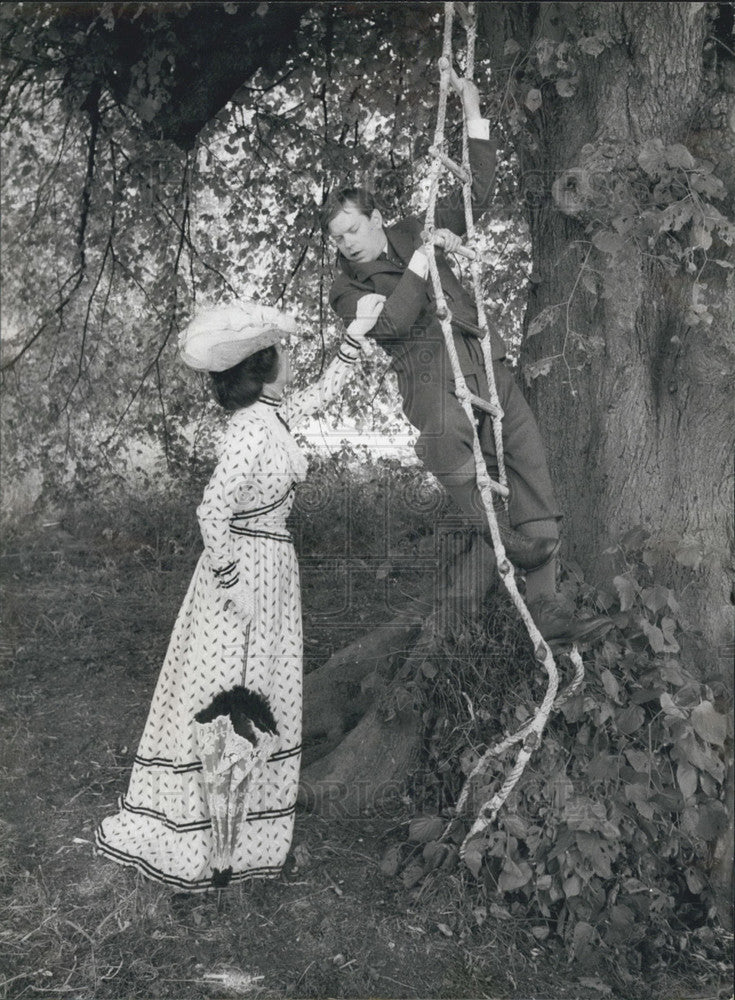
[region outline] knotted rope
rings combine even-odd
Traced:
[[[457,815],[464,810],[475,778],[486,770],[491,759],[503,753],[517,743],[522,743],[515,762],[500,790],[482,805],[460,849],[460,855],[464,857],[469,841],[480,834],[492,823],[520,778],[533,751],[539,744],[548,718],[557,698],[559,676],[551,650],[539,632],[517,587],[513,569],[506,555],[500,534],[492,494],[499,494],[507,506],[508,491],[502,439],[502,412],[495,382],[490,340],[482,295],[482,274],[479,256],[473,245],[475,230],[472,206],[472,179],[469,156],[467,123],[463,112],[462,163],[457,165],[446,153],[445,131],[448,95],[451,83],[460,84],[453,68],[452,30],[456,6],[464,24],[466,36],[465,78],[471,81],[474,74],[474,54],[476,35],[476,5],[446,2],[442,56],[439,62],[439,99],[432,154],[429,195],[423,237],[426,247],[436,307],[455,381],[455,393],[473,429],[473,452],[478,487],[482,498],[501,579],[530,636],[537,660],[547,675],[547,690],[533,717],[516,733],[486,751],[470,773],[456,805]],[[478,324],[482,332],[481,345],[490,401],[483,406],[492,421],[498,466],[498,482],[493,482],[488,473],[479,440],[473,406],[482,402],[471,394],[462,373],[452,333],[451,316],[442,288],[435,253],[435,215],[440,179],[444,168],[462,180],[466,233],[465,244],[459,252],[469,260]],[[563,696],[565,700],[583,681],[583,665],[575,645],[569,655],[575,669],[575,678]]]

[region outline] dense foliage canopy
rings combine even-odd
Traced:
[[[4,43],[12,65],[4,93],[5,344],[4,355],[7,473],[42,469],[44,488],[52,493],[73,484],[93,490],[138,467],[151,469],[150,456],[162,443],[172,471],[198,465],[202,404],[209,396],[205,385],[175,363],[176,335],[197,303],[245,295],[280,304],[298,314],[304,339],[297,349],[297,383],[315,377],[339,334],[326,300],[334,256],[318,225],[318,210],[330,186],[347,181],[367,184],[377,190],[391,218],[419,206],[436,101],[436,62],[441,40],[441,7],[411,3],[398,5],[185,4],[3,5]],[[512,172],[506,162],[494,227],[502,237],[502,273],[492,273],[495,319],[517,329],[526,245],[522,225],[511,213]],[[375,356],[343,404],[341,419],[357,414],[362,427],[406,429],[384,377],[385,360]],[[489,111],[495,99],[485,65],[479,74]],[[215,96],[212,77],[221,76]],[[490,255],[501,270],[500,253]]]

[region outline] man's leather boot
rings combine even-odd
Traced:
[[[499,523],[499,532],[509,560],[518,568],[527,571],[537,569],[549,562],[559,550],[560,544],[560,538],[544,537],[528,537],[503,524]],[[492,547],[492,539],[489,528],[484,528],[483,537]]]

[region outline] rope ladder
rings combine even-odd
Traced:
[[[439,60],[439,97],[436,128],[431,149],[430,189],[422,239],[426,247],[436,307],[455,381],[455,393],[473,429],[473,452],[477,481],[493,544],[499,575],[528,632],[537,660],[547,677],[547,688],[543,699],[532,718],[515,733],[485,751],[467,778],[455,808],[457,816],[465,809],[475,779],[486,771],[492,759],[520,743],[516,759],[502,786],[480,808],[460,848],[460,856],[464,858],[469,842],[490,826],[520,778],[533,752],[540,743],[550,713],[579,688],[583,679],[583,665],[577,646],[573,646],[569,654],[574,670],[574,678],[562,696],[558,699],[559,675],[551,650],[539,631],[517,587],[513,568],[506,555],[500,534],[493,498],[495,493],[507,508],[509,494],[503,449],[502,430],[503,413],[495,384],[490,339],[483,302],[480,256],[474,245],[475,229],[472,206],[472,177],[469,159],[468,130],[463,108],[462,160],[459,164],[447,155],[445,132],[449,88],[458,90],[461,80],[453,69],[452,36],[455,8],[463,23],[466,36],[465,80],[473,81],[477,17],[474,3],[445,2],[443,54]],[[441,244],[441,236],[436,236],[435,215],[440,179],[446,170],[462,183],[466,233],[462,247],[457,252],[469,262],[487,385],[489,390],[489,401],[481,399],[469,391],[461,369],[452,334],[452,317],[442,289],[434,247]],[[498,470],[498,481],[490,479],[481,450],[473,406],[486,412],[492,423]]]

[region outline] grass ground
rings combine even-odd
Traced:
[[[331,821],[300,811],[290,860],[281,878],[206,896],[175,893],[93,855],[93,828],[123,792],[172,623],[199,550],[190,519],[177,539],[150,532],[136,539],[100,520],[95,523],[72,518],[13,538],[3,556],[2,725],[4,731],[0,935],[0,998],[58,997],[67,1000],[131,1000],[148,998],[301,997],[442,997],[661,1000],[726,998],[727,970],[691,962],[624,987],[594,970],[573,968],[551,944],[534,942],[526,927],[471,909],[456,873],[410,888],[382,871],[380,863],[387,848],[404,840],[406,815]],[[315,549],[304,535],[311,583],[305,588],[306,660],[313,666],[350,639],[370,611],[367,587],[360,598],[361,612],[345,627],[314,611],[333,600],[320,591]]]

